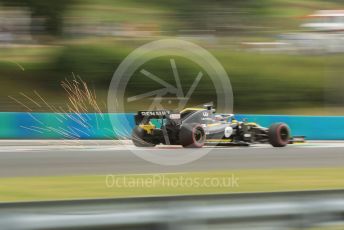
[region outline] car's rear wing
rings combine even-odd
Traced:
[[[144,124],[148,123],[151,119],[171,119],[173,120],[180,119],[180,114],[178,113],[172,113],[171,111],[165,110],[160,110],[156,111],[139,111],[135,117],[135,124],[137,125]]]

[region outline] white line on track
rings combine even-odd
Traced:
[[[53,142],[53,144],[49,144],[47,141],[45,145],[16,145],[6,146],[3,142],[0,148],[0,152],[17,152],[48,151],[121,151],[125,150],[146,151],[172,151],[180,149],[184,149],[180,146],[167,146],[161,145],[156,147],[148,148],[139,148],[132,145],[128,143],[122,144],[118,144],[113,145],[109,144],[104,145],[100,144],[96,144],[90,145],[89,143],[83,144],[74,145],[58,144],[58,142]],[[306,143],[289,145],[285,148],[344,148],[344,142],[310,142]],[[208,146],[204,148],[220,149],[218,150],[229,149],[243,149],[247,148],[254,149],[269,149],[274,148],[267,144],[256,144],[248,147],[228,146],[222,146],[220,147]]]

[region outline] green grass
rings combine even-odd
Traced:
[[[323,226],[310,228],[309,230],[343,230],[344,228],[344,224],[338,223],[339,224],[333,223],[335,224],[330,224]]]
[[[0,178],[0,202],[40,200],[81,199],[86,198],[104,198],[150,196],[204,194],[229,193],[266,192],[329,189],[339,189],[344,188],[344,168],[314,168],[312,169],[278,169],[256,170],[244,170],[201,172],[186,173],[144,174],[113,175],[109,176],[103,175],[74,176],[40,177]],[[119,182],[114,185],[114,181]]]

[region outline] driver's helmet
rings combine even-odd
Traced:
[[[214,120],[219,121],[224,121],[224,117],[221,115],[215,115],[214,118]]]

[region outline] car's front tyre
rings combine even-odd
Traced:
[[[276,123],[271,125],[268,132],[269,142],[273,147],[284,147],[289,143],[290,139],[290,130],[288,126],[284,123]]]

